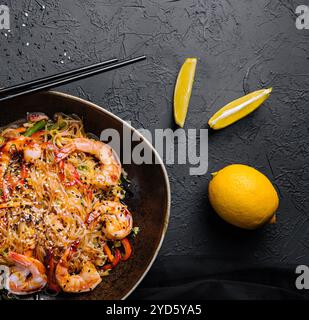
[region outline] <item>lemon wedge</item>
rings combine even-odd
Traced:
[[[193,85],[196,67],[197,62],[197,58],[187,58],[183,64],[178,75],[175,88],[174,95],[174,117],[176,124],[183,128],[187,113]]]
[[[264,89],[256,91],[242,97],[231,102],[222,108],[211,117],[208,123],[211,128],[215,130],[221,129],[233,123],[246,116],[258,108],[269,96],[272,91],[272,87],[267,89]]]

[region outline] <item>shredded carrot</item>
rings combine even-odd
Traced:
[[[114,257],[108,245],[106,243],[103,248],[104,253],[106,254],[110,262],[112,263],[114,259]]]
[[[132,253],[132,248],[130,243],[128,239],[126,238],[124,239],[122,239],[121,242],[124,248],[125,253],[122,257],[123,262],[124,261],[128,260]]]
[[[20,127],[15,130],[19,133],[22,133],[26,131],[27,129],[24,127]]]
[[[30,205],[30,206],[34,204],[31,202],[7,202],[5,203],[0,203],[0,209],[9,208],[19,207],[23,205]]]
[[[46,131],[45,130],[41,130],[41,131],[36,132],[33,134],[31,136],[32,139],[39,139],[46,134]]]

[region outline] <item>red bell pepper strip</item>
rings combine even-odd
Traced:
[[[75,185],[77,184],[81,184],[81,181],[78,179],[74,178],[73,180],[68,182],[64,182],[64,184],[66,187],[70,187]]]
[[[93,199],[93,191],[90,189],[87,190],[87,195],[90,201]]]
[[[58,164],[60,172],[59,171],[60,176],[60,180],[63,181],[64,181],[65,178],[64,173],[64,161],[60,161]]]
[[[91,212],[89,210],[86,215],[85,221],[84,222],[85,224],[89,224],[89,220]]]
[[[76,240],[72,242],[69,248],[69,253],[68,255],[69,259],[70,259],[73,253],[76,252],[78,247],[80,243],[80,240]]]
[[[119,250],[117,249],[115,249],[115,255],[112,254],[110,249],[106,244],[103,249],[105,254],[107,255],[109,260],[112,263],[103,266],[103,269],[104,271],[109,270],[115,268],[120,261],[121,259],[121,254]]]
[[[21,180],[22,178],[21,184],[24,184],[25,180],[28,176],[28,170],[24,162],[21,167]]]
[[[110,264],[105,265],[103,267],[103,271],[104,271],[112,269],[112,265]]]
[[[28,174],[27,168],[25,164],[23,163],[21,167],[21,178],[23,179],[27,178]]]
[[[132,248],[130,243],[128,239],[126,238],[125,238],[121,240],[122,246],[123,244],[124,251],[124,255],[122,256],[122,260],[125,261],[129,259],[132,253]]]
[[[113,263],[114,259],[114,257],[108,245],[106,243],[103,248],[103,250],[105,254],[105,256],[106,254],[108,258],[111,263]]]
[[[32,134],[31,138],[34,139],[42,139],[40,138],[46,134],[46,131],[45,130],[41,130],[37,132],[33,134]]]
[[[71,252],[76,252],[78,247],[80,243],[80,240],[76,240],[73,242],[72,243],[70,248]]]
[[[63,183],[64,182],[64,185],[68,187],[73,186],[76,184],[78,184],[82,185],[82,183],[80,180],[79,174],[78,173],[75,167],[71,164],[70,163],[66,164],[67,168],[68,166],[70,170],[71,168],[71,173],[73,177],[73,180],[66,182],[63,181],[65,181],[65,176],[64,169],[65,165],[63,160],[62,160],[57,164],[59,165],[60,173],[60,179]]]
[[[119,250],[117,249],[115,249],[115,253],[114,258],[112,264],[113,268],[114,266],[115,268],[121,259],[121,254]]]
[[[61,290],[61,289],[56,280],[55,273],[56,264],[54,259],[53,254],[49,253],[47,257],[48,261],[47,270],[47,280],[48,288],[56,292],[60,292]]]

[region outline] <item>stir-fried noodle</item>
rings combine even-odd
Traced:
[[[109,146],[99,141],[88,138],[84,131],[82,121],[78,117],[56,114],[53,121],[43,114],[29,114],[26,122],[21,125],[5,128],[0,134],[0,263],[10,267],[10,273],[6,285],[6,289],[16,294],[24,294],[38,291],[47,286],[56,291],[78,292],[91,290],[101,282],[101,277],[107,274],[121,260],[125,260],[130,256],[131,248],[127,237],[132,231],[132,215],[123,203],[124,191],[120,183],[121,165],[117,157]]]

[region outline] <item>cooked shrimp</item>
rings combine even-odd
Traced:
[[[98,272],[93,264],[89,261],[85,262],[82,267],[78,274],[71,274],[69,271],[69,262],[72,248],[68,248],[63,255],[56,267],[55,273],[56,279],[59,285],[63,291],[68,292],[74,293],[81,292],[86,292],[94,289],[102,280]]]
[[[121,203],[112,201],[104,201],[97,209],[97,210],[91,213],[87,221],[91,229],[95,225],[100,215],[102,217],[103,225],[102,230],[106,238],[110,240],[120,240],[126,237],[132,230],[133,223],[133,219],[131,214],[125,205]]]
[[[20,136],[20,137],[13,139],[12,139],[5,144],[1,151],[4,154],[9,155],[15,150],[18,152],[23,152],[24,156],[24,159],[28,162],[34,162],[35,160],[40,158],[42,151],[40,145],[29,138],[28,137]]]
[[[31,122],[38,122],[42,120],[49,120],[49,117],[45,114],[41,112],[30,112],[32,113],[27,113],[27,120]]]
[[[105,187],[109,185],[117,185],[120,178],[121,172],[121,164],[113,150],[110,146],[102,142],[86,138],[75,138],[72,142],[63,147],[58,155],[59,160],[63,160],[65,158],[71,153],[76,151],[88,153],[94,155],[101,163],[100,170],[101,172],[95,176],[95,184],[100,187]]]
[[[45,273],[46,271],[44,266],[39,260],[19,254],[11,251],[8,255],[8,259],[15,264],[13,267],[10,267],[10,274],[7,280],[6,289],[10,292],[14,294],[21,295],[29,294],[34,292],[39,291],[44,288],[47,282],[47,277]]]
[[[10,139],[20,137],[22,133],[26,131],[26,128],[22,127],[18,128],[8,128],[4,130],[1,134],[2,137]]]
[[[22,136],[9,140],[1,149],[0,154],[0,188],[2,191],[4,197],[8,196],[9,192],[8,187],[6,183],[4,183],[4,177],[7,170],[10,164],[11,159],[13,151],[23,152],[25,161],[29,162],[33,162],[41,157],[42,151],[40,145],[33,141],[29,138]]]
[[[4,178],[6,172],[10,163],[10,156],[6,153],[0,152],[0,188],[2,191],[2,195],[5,199],[9,194],[9,188],[7,184],[5,183]]]

